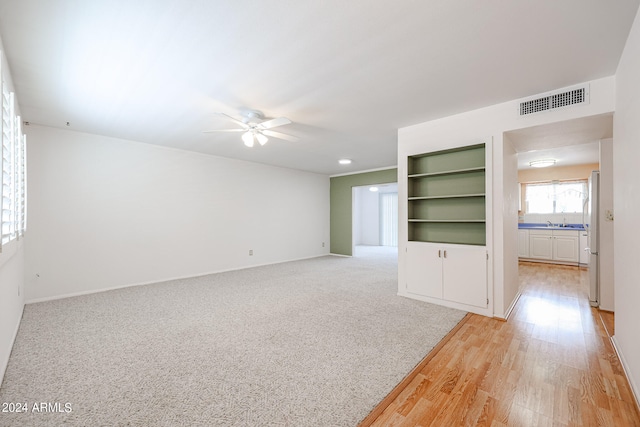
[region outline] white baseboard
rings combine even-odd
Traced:
[[[620,348],[614,335],[610,339],[613,347],[619,359],[626,377],[629,384],[637,406],[640,408],[640,389],[638,389],[638,385],[634,382],[633,378],[630,374],[630,372],[628,368],[628,364],[625,359],[623,354],[620,350]]]
[[[333,254],[323,254],[321,255],[317,255],[275,262],[265,263],[242,267],[219,270],[191,275],[176,277],[164,278],[152,281],[135,283],[115,286],[111,287],[92,290],[76,292],[58,295],[46,297],[30,299],[26,301],[26,304],[30,304],[56,300],[73,297],[111,291],[126,288],[140,286],[150,285],[158,283],[162,283],[170,281],[187,279],[215,274],[241,270],[296,261],[317,258],[327,256]]]
[[[410,293],[406,292],[398,292],[397,294],[398,296],[443,306],[477,314],[482,315],[488,317],[493,317],[492,307],[483,308],[455,302],[442,299],[424,296]]]
[[[498,316],[494,314],[494,317],[501,320],[505,320],[506,322],[510,316],[518,301],[522,294],[521,293],[519,289],[518,291],[510,306],[508,308],[504,316]]]
[[[22,305],[14,331],[12,339],[9,347],[12,350],[15,343],[21,322],[24,310],[24,303]],[[6,370],[11,354],[11,350],[10,350],[7,355],[5,360],[0,361],[0,385],[2,384]]]

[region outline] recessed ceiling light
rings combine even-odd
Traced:
[[[340,159],[339,162],[339,164],[346,165],[350,164],[353,162],[349,159]]]
[[[377,187],[371,187],[370,186],[369,191],[374,192],[376,192],[380,189]]]
[[[550,166],[555,165],[556,161],[555,159],[547,159],[543,160],[539,160],[528,162],[531,167],[541,168]]]

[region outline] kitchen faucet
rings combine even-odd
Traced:
[[[548,220],[547,222],[548,226],[553,226],[552,222]]]

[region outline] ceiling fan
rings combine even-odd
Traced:
[[[245,117],[241,120],[235,118],[224,113],[214,113],[232,121],[241,126],[239,129],[228,129],[204,131],[204,133],[221,132],[243,132],[242,137],[244,144],[248,147],[253,147],[256,140],[260,145],[264,145],[268,140],[268,136],[295,142],[298,138],[284,133],[272,131],[272,128],[293,123],[285,117],[280,117],[264,121],[264,116],[261,111],[251,110],[244,114]]]

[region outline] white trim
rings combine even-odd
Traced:
[[[510,316],[517,303],[522,295],[522,294],[519,289],[515,297],[510,305],[506,311],[505,315],[503,316],[495,315],[494,313],[494,318],[495,318],[506,321]]]
[[[91,294],[111,291],[121,289],[133,287],[157,284],[177,280],[181,280],[205,276],[215,274],[241,270],[271,265],[272,265],[323,257],[329,255],[323,254],[325,255],[318,255],[275,262],[258,264],[244,267],[233,268],[201,273],[193,275],[182,276],[155,280],[154,281],[134,283],[99,289],[86,291],[76,292],[54,296],[31,299],[26,301],[26,304],[30,304],[56,300]]]
[[[640,407],[640,390],[637,384],[635,384],[628,368],[628,364],[625,359],[616,340],[615,336],[609,338],[615,351],[619,359],[627,380],[630,385],[632,393],[636,403],[636,407]]]
[[[9,349],[11,349],[8,353],[6,359],[0,362],[0,384],[2,384],[6,371],[12,351],[10,351],[13,349],[21,323],[22,318],[24,310],[25,304],[23,303],[21,307],[19,316],[18,317],[18,321],[15,328],[12,339],[10,343]]]
[[[384,170],[397,169],[397,164],[396,166],[392,166],[366,170],[350,172],[342,173],[340,174],[330,175],[329,178],[339,177],[344,176],[361,174],[366,173],[375,172]]]
[[[352,258],[352,255],[348,255],[340,254],[330,253],[329,255],[338,257],[351,258]]]

